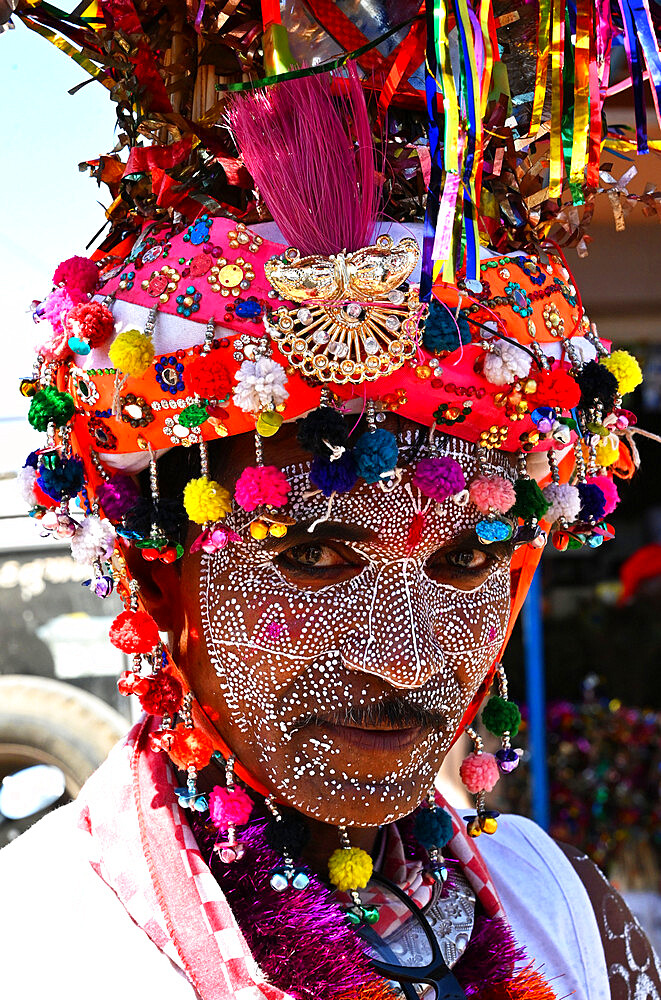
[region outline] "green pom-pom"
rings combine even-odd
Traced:
[[[190,428],[199,426],[205,422],[208,418],[208,413],[205,407],[194,404],[190,404],[183,409],[179,416],[179,423],[184,426]]]
[[[73,398],[69,393],[61,392],[54,387],[48,386],[36,393],[33,398],[29,410],[28,419],[33,428],[41,432],[46,431],[51,421],[57,426],[62,426],[70,420],[76,410]]]
[[[548,509],[549,505],[536,481],[531,479],[518,479],[514,485],[516,496],[516,501],[514,505],[507,513],[511,516],[518,517],[526,521],[534,519],[538,520],[542,518]]]
[[[512,738],[517,735],[521,721],[521,714],[516,704],[495,695],[489,700],[482,713],[482,721],[487,730],[496,736],[501,737],[507,731]]]

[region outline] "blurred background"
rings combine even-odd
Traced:
[[[110,151],[115,118],[105,91],[94,84],[77,89],[86,77],[71,60],[19,24],[0,38],[0,89],[15,99],[3,102],[4,153],[0,161],[3,201],[0,223],[0,269],[3,291],[2,360],[0,378],[0,781],[31,765],[58,767],[63,779],[43,799],[0,794],[0,846],[15,836],[52,804],[70,799],[130,723],[131,705],[117,694],[116,679],[123,667],[122,655],[107,642],[108,626],[120,607],[116,597],[99,602],[84,586],[84,572],[69,558],[67,545],[41,538],[17,491],[16,472],[37,442],[25,419],[29,403],[18,392],[19,379],[29,374],[33,363],[31,301],[47,294],[56,262],[84,249],[104,225],[105,193],[77,165]],[[574,844],[595,859],[626,897],[657,945],[661,947],[661,803],[661,446],[638,437],[642,466],[636,478],[620,490],[624,498],[615,515],[616,539],[600,548],[559,553],[549,546],[522,625],[518,624],[506,658],[511,695],[521,706],[525,723],[514,745],[523,748],[522,766],[501,781],[493,806],[534,816],[558,839]],[[644,368],[645,384],[626,400],[645,430],[661,434],[661,234],[658,215],[630,209],[627,193],[661,188],[661,163],[657,152],[631,161],[605,151],[602,162],[615,180],[630,172],[622,186],[603,181],[613,192],[598,199],[586,257],[568,256],[588,312],[603,338],[634,351]],[[631,127],[631,114],[616,102],[609,107],[609,123]],[[453,801],[462,802],[452,763],[443,770]],[[616,231],[614,208],[623,212],[624,230]]]

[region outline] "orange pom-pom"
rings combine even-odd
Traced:
[[[204,768],[209,762],[214,751],[213,743],[200,729],[179,727],[174,730],[168,751],[170,758],[175,765],[184,770],[191,766],[198,770]]]

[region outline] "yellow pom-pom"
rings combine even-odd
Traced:
[[[113,366],[125,375],[132,377],[140,377],[149,369],[154,357],[154,347],[150,337],[135,329],[121,332],[113,342],[108,353]]]
[[[199,524],[216,521],[226,516],[231,511],[231,498],[230,493],[216,482],[205,477],[189,480],[184,490],[184,507],[190,520]]]
[[[616,350],[601,363],[614,375],[618,382],[620,395],[625,395],[637,387],[643,380],[642,371],[639,363],[635,357],[625,350]]]
[[[605,468],[615,463],[619,455],[619,443],[615,446],[609,436],[601,442],[597,444],[595,451],[595,457],[598,465]]]
[[[265,539],[269,532],[268,525],[258,519],[250,524],[250,532],[252,537],[256,540],[261,541]]]
[[[329,859],[328,865],[330,882],[341,892],[365,888],[371,878],[373,869],[373,860],[367,852],[359,848],[350,847],[336,849]]]

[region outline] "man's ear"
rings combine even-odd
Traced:
[[[141,598],[147,611],[154,619],[160,631],[178,634],[183,627],[184,621],[180,567],[178,562],[168,564],[157,560],[149,561],[144,558],[139,550],[132,546],[127,546],[123,553],[131,575],[139,585]]]

